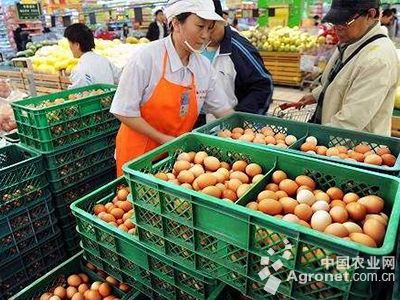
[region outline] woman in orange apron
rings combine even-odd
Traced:
[[[184,133],[191,131],[199,115],[199,108],[204,104],[217,118],[232,113],[233,109],[229,107],[229,100],[224,92],[215,86],[216,75],[208,61],[200,55],[210,37],[210,32],[215,21],[223,19],[215,13],[212,0],[170,0],[165,12],[171,27],[172,34],[166,38],[143,46],[138,50],[124,69],[111,109],[112,113],[122,122],[116,141],[117,176],[121,176],[123,164]]]

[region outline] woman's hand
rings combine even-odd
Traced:
[[[310,94],[303,96],[298,102],[290,103],[286,103],[279,106],[281,108],[279,109],[285,110],[291,107],[294,107],[298,109],[304,108],[305,106],[317,103],[317,102],[313,95],[311,94]]]

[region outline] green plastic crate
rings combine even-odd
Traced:
[[[18,300],[39,299],[42,294],[53,289],[57,286],[66,284],[66,279],[70,274],[85,273],[88,275],[92,282],[97,281],[105,281],[95,273],[87,268],[83,264],[83,251],[81,251],[72,257],[37,280],[22,290],[17,294],[13,296],[10,300]],[[123,300],[134,299],[139,296],[138,292],[134,290],[127,294],[114,287],[113,288],[113,294],[119,297]]]
[[[137,159],[124,165],[123,170],[131,188],[135,212],[134,222],[138,225],[139,238],[141,242],[164,251],[170,258],[170,243],[174,244],[180,253],[196,253],[225,268],[223,272],[217,268],[218,278],[252,297],[261,298],[256,292],[266,293],[256,285],[260,284],[258,274],[261,269],[261,257],[267,255],[267,250],[274,246],[275,252],[272,261],[282,260],[286,273],[292,270],[302,273],[328,273],[337,272],[336,268],[324,271],[321,260],[334,256],[348,256],[352,258],[359,256],[366,258],[375,255],[379,257],[391,254],[394,249],[400,214],[399,190],[399,179],[391,176],[331,163],[270,149],[253,147],[202,135],[188,134],[152,151]],[[276,169],[282,169],[292,178],[304,174],[310,176],[318,183],[318,187],[325,190],[333,186],[341,187],[345,192],[353,191],[361,195],[376,194],[385,199],[385,211],[390,217],[384,242],[380,248],[372,248],[320,233],[297,224],[289,223],[243,207],[250,201],[254,200],[270,181],[272,174]],[[162,181],[149,174],[169,170],[180,152],[204,150],[210,154],[225,160],[243,158],[261,164],[267,174],[234,205],[209,196]],[[355,295],[362,299],[367,298],[371,283],[349,282],[324,282],[324,290],[331,289],[345,297]],[[285,260],[281,246],[286,239],[293,247],[291,258]],[[282,286],[280,293],[287,296],[296,291],[292,281],[288,287]],[[192,255],[180,255],[180,261],[192,263],[194,268],[198,267]],[[303,288],[301,294],[310,297],[318,291]],[[367,270],[350,268],[349,273],[365,272]],[[161,161],[154,163],[155,158],[165,155]]]
[[[41,154],[17,144],[4,147],[0,149],[0,218],[19,209],[31,201],[43,196],[45,188],[48,185],[44,173]]]
[[[64,260],[65,256],[64,245],[59,232],[55,236],[23,254],[19,257],[1,267],[0,270],[0,299],[8,299],[13,295],[30,284],[35,280],[45,274]]]
[[[39,244],[44,240],[58,232],[57,221],[51,200],[51,196],[48,191],[44,197],[38,199],[19,212],[0,219],[0,266],[5,264],[17,256],[22,252],[34,247]]]
[[[260,132],[262,128],[267,126],[273,129],[275,134],[282,133],[286,135],[294,135],[299,140],[300,140],[307,136],[308,129],[307,124],[283,119],[240,112],[236,112],[232,114],[214,121],[192,131],[194,132],[214,136],[218,136],[218,132],[226,129],[231,130],[237,127],[245,129],[251,129],[256,132]],[[276,146],[270,145],[259,145],[265,147],[272,147],[276,148]],[[243,143],[245,141],[236,141],[239,143]],[[289,148],[293,148],[294,144],[289,147]]]
[[[4,135],[5,140],[10,143],[18,143],[20,142],[18,133],[16,130],[15,132],[9,133]]]

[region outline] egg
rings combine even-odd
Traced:
[[[333,148],[328,148],[326,152],[326,156],[331,157],[338,156],[340,154],[339,150],[335,147],[331,147]]]
[[[297,223],[308,228],[311,228],[311,226],[309,225],[310,224],[302,220],[299,220]]]
[[[40,300],[49,300],[52,296],[54,294],[47,292],[43,294],[42,294],[40,298]]]
[[[245,168],[245,172],[248,176],[253,177],[262,173],[262,168],[258,164],[252,163],[246,166],[248,167]]]
[[[298,188],[299,188],[298,184],[294,181],[290,179],[283,179],[279,184],[279,189],[287,193],[289,197],[290,196],[294,196],[296,193]]]
[[[123,209],[119,208],[114,208],[112,209],[110,214],[114,216],[116,220],[117,219],[121,219],[125,213],[125,211]]]
[[[69,300],[70,299],[77,293],[78,293],[78,291],[76,287],[70,286],[68,288],[67,286],[66,292],[66,296]]]
[[[309,136],[308,138],[307,136],[306,142],[314,145],[317,146],[318,142],[317,138],[313,136]]]
[[[54,295],[59,297],[61,299],[65,298],[67,295],[67,293],[65,288],[61,286],[59,286],[55,288],[53,292]]]
[[[75,275],[71,275],[67,278],[67,282],[69,286],[77,287],[82,283],[82,279],[78,275],[74,274]]]
[[[265,143],[268,145],[276,145],[277,143],[276,139],[272,136],[266,136],[265,139]]]
[[[316,155],[316,152],[311,150],[309,151],[306,152],[306,153],[314,155]]]
[[[252,180],[252,183],[256,183],[263,179],[264,175],[260,174],[256,175],[255,175]]]
[[[205,172],[202,166],[198,164],[195,165],[188,170],[194,175],[195,179],[196,178],[205,173]]]
[[[335,206],[330,209],[329,213],[331,216],[333,221],[337,223],[343,223],[347,221],[349,216],[347,211],[346,208],[345,208],[341,206]]]
[[[300,148],[301,151],[306,152],[311,151],[315,151],[316,149],[316,145],[312,144],[313,143],[309,143],[305,142],[307,143],[302,144]]]
[[[254,134],[254,131],[252,129],[248,128],[244,130],[244,134]]]
[[[383,217],[385,221],[388,222],[389,218],[388,217],[385,213],[382,212],[378,215],[382,216],[382,219]]]
[[[221,172],[215,172],[211,174],[214,175],[217,180],[217,183],[225,183],[225,182],[227,179],[223,173]]]
[[[376,154],[380,155],[381,156],[385,154],[391,154],[391,153],[390,149],[386,146],[382,146],[376,149],[375,150]]]
[[[321,232],[323,232],[327,226],[331,224],[333,222],[329,213],[325,211],[318,211],[314,213],[311,219],[311,226],[312,228]]]
[[[266,214],[274,216],[280,214],[282,210],[282,205],[277,200],[271,199],[262,199],[258,204],[258,210]]]
[[[174,169],[178,174],[182,171],[185,170],[189,170],[191,167],[191,163],[187,161],[176,161],[173,168],[174,168]]]
[[[343,200],[346,204],[353,202],[355,202],[359,200],[360,198],[357,194],[353,193],[348,193],[344,195]]]
[[[220,161],[216,157],[210,156],[208,156],[204,158],[203,163],[206,169],[206,170],[214,172],[220,168]]]
[[[365,218],[365,220],[372,219],[374,219],[378,221],[384,225],[385,226],[387,226],[387,220],[386,222],[385,218],[378,214],[367,214]]]
[[[279,187],[278,185],[274,183],[269,183],[271,184],[267,184],[265,188],[265,190],[269,190],[272,191],[277,192],[279,191]]]
[[[245,172],[245,170],[248,164],[247,163],[247,162],[240,160],[238,161],[236,161],[232,166],[232,170],[235,171]]]
[[[190,170],[185,170],[180,172],[177,178],[178,180],[181,184],[185,183],[192,184],[195,178],[195,177],[192,172],[188,171]]]
[[[241,182],[246,184],[250,182],[250,180],[248,176],[244,173],[240,171],[235,171],[230,174],[230,179],[239,179]]]
[[[377,247],[376,243],[372,238],[365,234],[361,233],[351,233],[349,237],[354,242],[356,242],[367,246],[370,247],[376,248]]]
[[[249,190],[251,186],[248,184],[243,184],[239,186],[236,193],[237,193],[237,197],[240,198]]]
[[[180,154],[179,154],[177,158],[177,161],[181,161],[182,160],[190,162],[192,162],[191,154],[190,156],[188,153],[184,152]]]
[[[317,146],[315,151],[317,151],[315,152],[319,155],[323,155],[325,156],[327,152],[328,148],[324,146]]]
[[[232,179],[226,182],[226,187],[231,190],[235,192],[237,192],[237,190],[242,184],[242,182],[238,179]]]
[[[226,162],[221,162],[220,166],[222,167],[220,168],[223,168],[229,171],[231,168],[230,164],[229,164]]]
[[[298,193],[302,190],[307,190],[311,192],[313,192],[313,191],[310,187],[306,186],[301,186],[297,189],[297,193]]]
[[[346,227],[342,224],[336,223],[332,223],[325,228],[324,233],[330,234],[335,236],[343,238],[349,236],[349,232]]]
[[[294,214],[296,206],[300,205],[299,204],[295,199],[288,197],[282,197],[284,198],[280,198],[279,201],[281,203],[284,215],[289,213]]]
[[[300,219],[304,221],[309,221],[311,218],[313,214],[313,211],[309,205],[305,204],[300,204],[295,207],[294,214]]]
[[[314,195],[311,191],[307,190],[302,190],[300,191],[299,191],[296,198],[299,203],[302,204],[308,204],[306,205],[311,206],[315,203],[316,199]]]
[[[114,286],[117,286],[119,283],[115,278],[111,276],[107,276],[106,279],[106,281],[110,284]],[[99,288],[102,282],[97,282],[98,284],[97,289]],[[91,287],[92,289],[94,288],[92,287]]]
[[[255,137],[253,141],[253,143],[257,144],[261,144],[266,145],[265,138],[266,137],[259,138],[261,137]]]
[[[282,142],[283,143],[278,142],[276,146],[277,148],[281,148],[286,149],[288,148],[288,146]]]
[[[338,146],[336,147],[340,154],[347,154],[348,150],[348,148],[344,146]]]
[[[199,188],[200,189],[202,190],[206,187],[211,186],[215,186],[217,182],[217,180],[215,176],[211,174],[201,174],[197,179],[197,184]]]
[[[342,190],[336,187],[330,187],[326,192],[326,193],[330,198],[332,200],[342,200],[344,196],[344,194]]]
[[[200,189],[200,187],[198,185],[198,179],[197,178],[193,181],[192,186],[195,191],[199,191]]]
[[[265,128],[264,126],[261,130],[262,133],[267,136],[268,134],[268,136],[272,136],[275,135],[275,134],[272,128],[267,126]]]
[[[275,193],[279,200],[280,199],[286,197],[288,197],[287,193],[283,191],[279,191],[275,192]]]
[[[343,226],[345,226],[349,233],[349,234],[354,233],[363,233],[363,231],[361,227],[357,224],[353,222],[347,222],[343,223]]]
[[[63,299],[57,296],[58,295],[54,295],[50,297],[49,300],[61,300]]]
[[[71,299],[72,300],[85,300],[85,299],[84,295],[83,295],[79,293],[75,293]]]
[[[296,215],[290,214],[288,214],[284,216],[283,215],[282,220],[293,223],[299,223],[301,221]]]
[[[243,134],[244,133],[244,129],[242,128],[237,127],[237,128],[232,129],[232,133],[238,133]]]
[[[79,284],[78,291],[79,293],[84,294],[84,291],[85,293],[88,289],[89,291],[89,286],[86,284],[81,284],[80,286]]]
[[[245,206],[250,209],[255,210],[257,211],[258,209],[258,203],[256,202],[250,202]]]
[[[275,171],[272,175],[272,182],[279,185],[282,180],[283,182],[283,180],[288,178],[286,173],[280,170]]]
[[[339,153],[338,157],[339,155],[339,158],[344,159],[348,159],[349,157],[347,154],[343,153]]]
[[[237,195],[234,191],[227,189],[226,189],[222,191],[222,195],[221,198],[228,199],[235,202],[236,201],[238,200],[238,196]]]
[[[279,199],[275,192],[271,191],[262,191],[257,197],[258,202],[264,199],[272,199],[277,200]]]
[[[381,243],[383,241],[385,234],[385,225],[384,225],[376,219],[371,218],[366,220],[363,226],[363,230],[365,234],[369,236],[375,241],[377,245]]]
[[[100,294],[98,290],[89,290],[88,290],[86,295],[85,293],[85,299],[90,300],[102,300],[102,296]]]
[[[167,173],[166,176],[167,174],[168,180],[171,180],[176,179],[175,175],[171,173]]]
[[[296,177],[295,182],[300,186],[308,186],[310,189],[315,190],[316,186],[316,184],[314,180],[308,176],[302,175]]]
[[[169,179],[167,175],[168,174],[162,173],[156,173],[154,176],[159,179],[164,181],[168,181]]]
[[[382,165],[383,161],[382,157],[376,154],[372,154],[365,157],[364,162],[368,164],[380,166]]]
[[[111,295],[112,291],[111,286],[107,283],[105,282],[101,284],[98,290],[99,294],[103,297],[107,297],[107,296]]]
[[[331,201],[330,197],[324,192],[320,191],[320,192],[314,194],[317,201],[321,200],[327,202],[329,204]]]
[[[330,202],[330,206],[332,207],[339,206],[344,208],[346,207],[346,203],[344,201],[340,200],[334,200]]]
[[[387,166],[392,167],[395,165],[397,159],[394,155],[390,154],[384,154],[380,157],[382,158],[382,163]]]
[[[358,202],[359,203],[366,207],[368,215],[369,214],[378,214],[383,210],[384,206],[384,200],[378,196],[370,195],[371,196],[366,196],[359,199]]]
[[[241,139],[239,138],[243,135],[241,133],[235,132],[237,133],[232,133],[231,136],[232,139],[236,140]]]
[[[283,142],[286,138],[286,135],[282,133],[278,133],[275,135],[275,139],[278,140],[283,140]]]
[[[359,153],[364,154],[367,152],[371,151],[372,150],[370,146],[363,144],[359,144],[361,145],[357,145],[354,149],[354,151]]]
[[[120,283],[119,288],[121,290],[126,293],[130,291],[131,289],[128,285],[124,283]],[[105,300],[104,298],[103,300]]]
[[[367,213],[367,209],[361,204],[357,202],[352,202],[348,204],[347,203],[346,208],[351,219],[352,219],[355,221],[363,221]]]
[[[201,190],[202,193],[218,198],[221,198],[222,192],[218,187],[214,186],[208,186]]]
[[[205,158],[209,156],[208,155],[206,152],[202,151],[195,153],[194,162],[196,164],[203,164]]]
[[[326,211],[328,212],[330,208],[329,209],[329,205],[326,201],[320,200],[318,201],[317,201],[311,206],[313,207],[311,207],[314,212],[319,211],[321,210]]]
[[[292,135],[288,135],[285,139],[285,143],[289,146],[290,146],[297,142],[297,138],[296,137]]]

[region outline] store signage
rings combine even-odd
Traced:
[[[18,18],[21,20],[36,20],[41,18],[42,13],[40,4],[24,4],[18,3],[16,4],[17,8]]]

